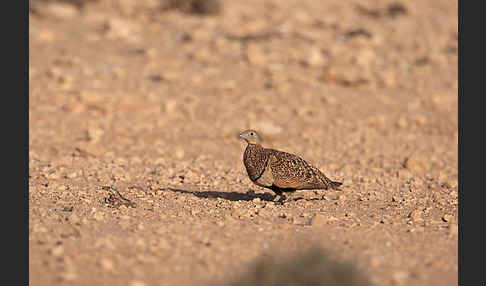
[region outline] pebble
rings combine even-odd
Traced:
[[[282,132],[283,130],[283,128],[282,127],[271,122],[265,121],[258,123],[256,127],[261,131],[261,133],[268,135],[276,135]]]
[[[312,67],[317,67],[322,66],[325,62],[322,52],[318,47],[313,47],[310,51],[307,57],[302,62],[306,65]]]
[[[182,149],[177,149],[174,154],[176,155],[174,156],[178,159],[183,159],[185,155],[185,151]]]
[[[114,272],[114,263],[109,259],[105,258],[101,258],[100,263],[101,266],[105,271]]]
[[[454,216],[450,215],[447,214],[443,216],[442,219],[444,222],[448,222],[452,220],[454,218],[452,217]]]
[[[401,117],[401,119],[400,117],[397,123],[397,126],[402,129],[406,129],[408,127],[408,123],[406,118],[405,117]]]
[[[80,220],[79,216],[73,213],[69,218],[69,221],[71,221],[71,223],[76,224],[80,224]]]
[[[398,270],[400,271],[396,271],[392,274],[392,278],[394,282],[400,284],[404,283],[407,279],[409,275],[408,272],[403,270]]]
[[[135,43],[139,41],[137,34],[137,28],[136,24],[127,20],[114,18],[111,18],[104,23],[105,30],[107,31],[107,37],[110,39],[116,39],[114,40],[120,39]]]
[[[416,174],[416,175],[423,176],[425,175],[428,169],[428,161],[425,157],[416,155],[413,155],[405,159],[404,166],[410,171]]]
[[[62,255],[63,255],[64,251],[64,249],[63,245],[58,245],[54,247],[51,250],[51,254],[56,257],[58,257]]]
[[[98,221],[103,221],[104,219],[104,214],[102,212],[98,211],[93,214],[93,218]]]
[[[316,214],[312,219],[311,224],[313,226],[320,226],[325,225],[328,219],[325,215],[320,214]]]
[[[177,101],[175,100],[168,100],[165,104],[165,111],[168,113],[172,113],[176,111],[177,107]]]
[[[448,228],[449,228],[449,235],[454,236],[458,236],[458,225],[456,224],[450,224]]]
[[[422,215],[422,211],[421,211],[417,209],[418,210],[414,210],[407,216],[413,220],[411,221],[419,221],[423,220]]]
[[[96,143],[100,141],[104,134],[104,130],[100,128],[89,128],[86,132],[88,141],[93,142],[91,143]]]
[[[48,44],[53,42],[55,38],[55,35],[53,31],[45,28],[43,28],[37,33],[36,40],[42,43]]]
[[[264,66],[266,63],[266,58],[265,54],[262,50],[259,45],[253,44],[251,43],[247,45],[246,54],[248,60],[251,65],[258,66]]]
[[[70,270],[72,271],[68,271],[62,272],[59,277],[65,281],[72,281],[76,280],[77,276],[77,275],[74,271]]]
[[[50,16],[54,17],[55,18],[66,20],[71,19],[75,17],[79,14],[79,10],[73,5],[62,3],[57,2],[55,3],[48,4],[44,12]]]
[[[145,286],[147,285],[143,282],[138,280],[133,280],[130,284],[130,286]]]
[[[415,118],[415,123],[420,126],[423,126],[427,124],[427,118],[423,115],[416,115]]]
[[[338,195],[337,199],[340,201],[344,201],[348,199],[347,198],[345,195]]]

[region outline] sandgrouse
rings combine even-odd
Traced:
[[[279,201],[285,200],[284,192],[293,192],[297,190],[324,189],[337,189],[343,183],[332,181],[328,178],[317,168],[309,164],[301,158],[292,154],[272,149],[262,147],[260,143],[261,139],[257,132],[253,130],[246,130],[239,134],[240,138],[245,140],[248,144],[243,156],[243,161],[250,179],[256,185],[270,189],[280,197]]]

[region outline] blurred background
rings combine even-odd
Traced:
[[[335,251],[333,259],[351,261],[377,285],[457,285],[457,142],[458,36],[457,1],[371,0],[313,1],[244,0],[31,0],[29,35],[29,180],[30,280],[33,285],[53,285],[57,283],[119,285],[196,285],[197,279],[225,281],[268,249],[294,252],[313,243]],[[264,146],[298,154],[346,186],[342,193],[326,193],[326,200],[313,200],[314,192],[303,194],[304,200],[274,207],[248,179],[241,159],[245,145],[235,136],[248,127],[262,132]],[[138,207],[107,208],[107,193],[99,187],[112,184],[126,197],[136,202]],[[159,190],[165,187],[179,188],[181,192]]]

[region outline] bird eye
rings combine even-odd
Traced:
[[[254,133],[252,132],[249,133],[251,134],[249,135],[254,136]]]

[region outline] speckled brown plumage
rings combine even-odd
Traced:
[[[254,183],[262,187],[269,188],[282,198],[284,192],[292,192],[296,190],[323,189],[337,189],[343,183],[332,181],[328,178],[318,169],[297,156],[289,153],[262,147],[260,143],[260,138],[257,132],[253,130],[246,130],[240,134],[240,138],[244,139],[248,144],[243,156],[243,161],[250,179]]]

